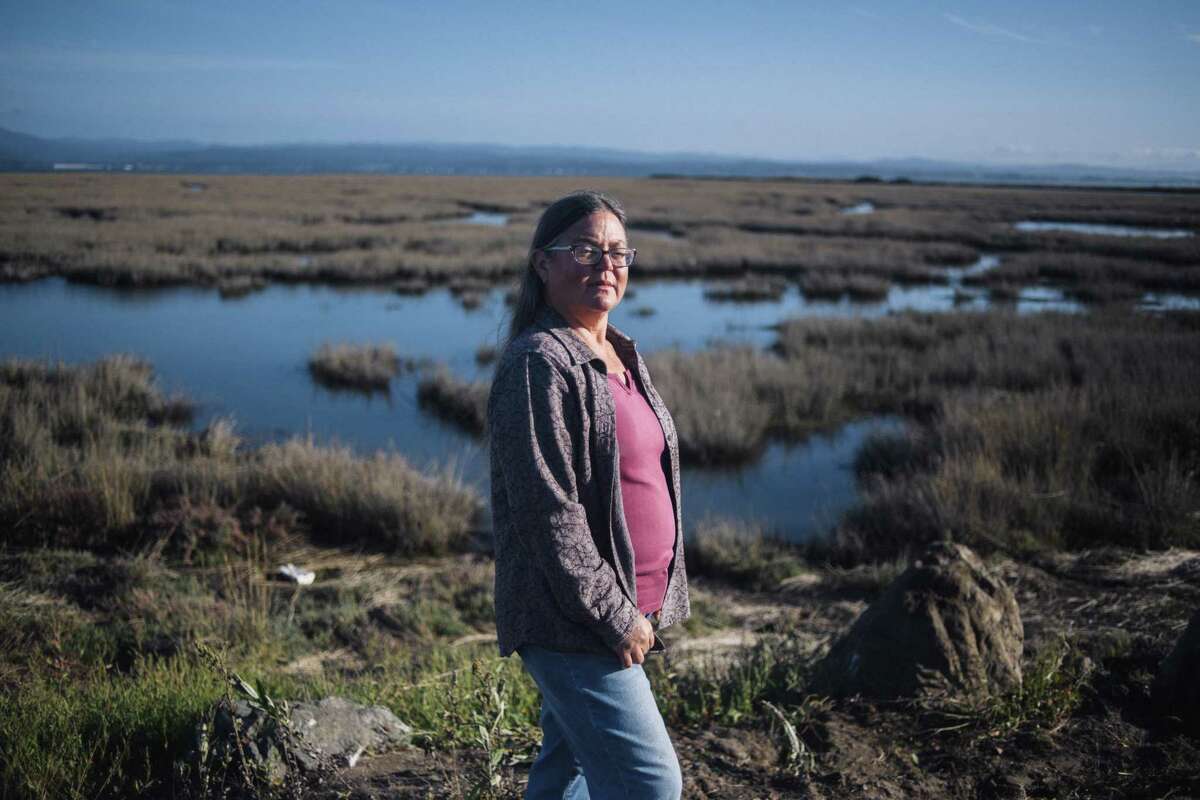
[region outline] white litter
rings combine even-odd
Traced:
[[[302,586],[309,585],[313,583],[315,579],[315,572],[302,569],[291,563],[287,563],[277,569],[277,574],[284,578]]]

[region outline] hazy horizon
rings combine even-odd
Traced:
[[[1064,4],[959,2],[950,7],[912,0],[820,11],[777,2],[742,8],[703,3],[558,8],[540,1],[504,9],[468,2],[416,8],[376,2],[233,5],[154,2],[19,5],[8,8],[0,45],[0,126],[46,138],[111,138],[241,145],[292,143],[413,143],[608,148],[647,153],[679,153],[816,162],[917,158],[998,165],[1074,164],[1187,171],[1200,170],[1200,6],[1178,0],[1129,6],[1115,2]]]

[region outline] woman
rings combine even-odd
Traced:
[[[620,303],[636,252],[627,245],[624,211],[614,199],[589,191],[570,194],[547,207],[536,228],[513,316],[509,340],[498,362],[489,400],[492,502],[496,558],[496,617],[501,656],[517,652],[542,692],[542,747],[529,775],[528,798],[678,798],[682,790],[678,761],[641,665],[647,653],[664,649],[654,631],[689,617],[681,530],[678,444],[673,423],[632,340],[608,324],[608,313]]]

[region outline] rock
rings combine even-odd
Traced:
[[[911,697],[924,693],[985,694],[1020,685],[1023,629],[1014,593],[965,546],[942,541],[931,546],[921,559],[899,576],[861,616],[818,665],[812,690],[834,696],[860,695],[880,699]]]
[[[290,706],[288,719],[295,737],[288,735],[275,720],[257,704],[242,699],[230,704],[224,700],[218,704],[213,719],[211,747],[218,763],[227,760],[235,742],[240,738],[245,755],[260,768],[269,783],[282,784],[288,776],[289,764],[294,764],[301,772],[317,772],[323,768],[353,766],[364,752],[384,750],[408,744],[413,730],[383,706],[362,706],[339,697],[328,697],[317,703],[298,702]],[[198,727],[197,740],[203,735]]]
[[[1197,679],[1200,674],[1200,610],[1196,610],[1187,627],[1173,650],[1162,663],[1152,686],[1152,699],[1157,712],[1163,716],[1179,719],[1187,730],[1194,735],[1200,735],[1200,683]]]
[[[280,731],[275,721],[260,708],[244,700],[235,701],[232,705],[223,700],[219,702],[212,719],[211,750],[217,763],[241,763],[236,755],[235,742],[240,742],[243,755],[261,771],[269,783],[277,785],[283,783],[287,773],[285,734]],[[201,738],[203,731],[197,728],[197,740]]]
[[[332,758],[340,765],[346,765],[358,759],[364,751],[378,751],[407,744],[411,739],[413,729],[384,706],[362,706],[339,697],[328,697],[317,703],[294,703],[291,708],[291,720],[306,744],[318,752]]]

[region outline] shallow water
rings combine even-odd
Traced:
[[[685,470],[683,477],[684,510],[689,524],[709,516],[737,516],[748,521],[760,522],[769,531],[776,531],[791,540],[801,541],[832,528],[843,511],[858,500],[858,490],[853,469],[853,459],[864,441],[872,434],[901,431],[904,423],[895,417],[878,417],[847,424],[831,434],[816,434],[798,444],[775,442],[769,445],[758,462],[741,471]]]
[[[458,217],[437,220],[438,223],[445,224],[471,224],[498,227],[502,227],[507,225],[509,220],[509,215],[504,213],[489,212],[481,211],[475,211],[470,214]]]
[[[1200,297],[1188,296],[1171,293],[1150,293],[1144,295],[1138,305],[1144,310],[1163,311],[1200,311]]]
[[[1041,220],[1026,220],[1013,224],[1017,230],[1027,232],[1061,231],[1097,235],[1132,237],[1145,237],[1163,239],[1194,237],[1194,231],[1182,229],[1167,229],[1124,225],[1081,223]]]
[[[862,215],[874,213],[877,207],[872,203],[867,201],[840,209],[842,214],[851,215]]]
[[[498,346],[506,311],[501,288],[486,293],[478,310],[465,310],[445,288],[410,298],[377,288],[279,284],[237,299],[221,299],[216,291],[194,287],[131,292],[72,284],[57,278],[25,284],[0,284],[0,357],[51,358],[77,364],[125,351],[152,362],[166,390],[182,392],[198,404],[197,429],[222,416],[232,416],[240,433],[252,444],[307,433],[319,442],[341,441],[361,452],[395,448],[422,468],[453,464],[468,481],[486,490],[486,455],[479,442],[417,408],[417,374],[408,373],[392,380],[389,393],[370,395],[325,389],[313,383],[306,366],[308,357],[322,342],[392,342],[403,357],[441,362],[466,379],[489,378],[492,367],[477,365],[474,354],[482,345]],[[637,296],[613,311],[612,322],[636,338],[643,353],[671,347],[692,351],[721,340],[763,347],[774,341],[773,325],[792,316],[878,316],[900,309],[936,311],[958,308],[987,308],[986,292],[965,301],[956,286],[894,287],[882,302],[808,301],[794,285],[777,301],[723,304],[705,299],[703,281],[646,281],[636,283]],[[886,419],[858,423],[798,445],[771,444],[757,463],[737,472],[688,470],[688,518],[710,511],[743,517],[760,517],[796,539],[813,534],[855,499],[854,479],[846,467],[865,434],[878,427],[898,424]],[[1022,293],[1016,307],[1023,312],[1079,305],[1037,286]],[[656,309],[656,315],[644,319],[633,313],[644,306]],[[990,261],[961,270],[989,268]]]

